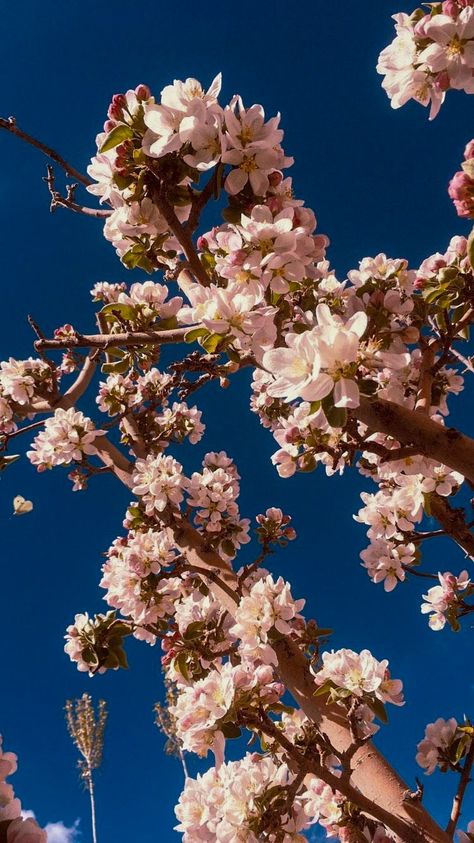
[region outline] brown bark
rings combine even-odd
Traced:
[[[474,558],[474,536],[471,530],[466,523],[464,515],[464,510],[459,508],[452,508],[444,497],[435,494],[431,496],[430,504],[432,513],[442,526],[444,530],[466,553],[469,557]]]
[[[474,440],[466,436],[454,428],[445,427],[426,416],[384,399],[361,398],[360,406],[352,411],[355,417],[369,428],[370,432],[380,432],[392,436],[402,444],[415,446],[419,453],[430,457],[463,474],[470,483],[474,484]]]

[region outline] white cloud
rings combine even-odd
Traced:
[[[72,827],[66,827],[62,821],[52,823],[48,823],[45,828],[47,835],[48,843],[79,843],[79,837],[80,833],[79,828],[79,820],[76,820]],[[36,819],[34,811],[29,810],[22,810],[22,817],[25,819],[29,818]]]
[[[48,843],[75,843],[78,839],[79,832],[78,829],[79,822],[77,819],[72,827],[66,827],[63,822],[49,823],[46,825],[45,829],[47,836]]]

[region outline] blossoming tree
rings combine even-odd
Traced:
[[[87,177],[73,168],[60,155],[19,128],[13,118],[0,120],[1,127],[38,147],[99,201],[100,208],[83,205],[73,184],[61,195],[50,164],[47,179],[53,206],[104,219],[104,232],[123,264],[153,277],[130,285],[102,282],[94,286],[97,332],[87,334],[67,322],[48,339],[34,323],[36,357],[0,363],[1,468],[15,460],[10,448],[20,434],[36,431],[27,456],[39,472],[66,465],[75,491],[109,471],[134,497],[125,515],[124,530],[108,549],[100,583],[109,609],[100,615],[77,614],[67,631],[65,649],[79,669],[92,675],[127,666],[123,639],[131,635],[151,645],[161,642],[165,675],[176,691],[169,714],[180,750],[213,757],[216,764],[195,779],[188,777],[176,811],[184,841],[300,841],[315,822],[343,841],[446,843],[454,838],[474,761],[473,724],[453,718],[428,724],[416,761],[429,774],[437,768],[453,772],[453,806],[445,831],[424,808],[421,789],[412,791],[370,740],[386,720],[386,705],[403,705],[402,682],[368,651],[327,650],[329,632],[303,616],[304,600],[293,597],[290,584],[264,567],[270,552],[297,538],[289,516],[273,506],[256,517],[255,527],[239,512],[239,469],[225,451],[205,453],[200,471],[191,472],[173,455],[178,442],[200,443],[205,426],[194,398],[211,381],[227,387],[238,370],[249,367],[253,375],[251,409],[278,444],[272,460],[281,478],[322,465],[328,476],[355,469],[378,491],[364,492],[356,520],[368,527],[368,547],[360,554],[370,579],[390,592],[413,573],[434,582],[419,598],[432,630],[459,629],[463,618],[474,611],[474,588],[469,571],[420,572],[422,542],[436,533],[447,535],[473,558],[474,541],[462,494],[474,481],[474,440],[446,424],[451,400],[463,390],[463,377],[473,372],[468,343],[474,312],[474,240],[459,236],[417,268],[382,254],[366,258],[340,282],[326,259],[327,236],[316,232],[316,216],[293,193],[278,115],[267,120],[261,105],[245,107],[239,95],[221,104],[219,75],[206,91],[197,80],[175,81],[155,97],[145,84],[113,97]],[[450,88],[474,94],[474,0],[448,0],[396,17],[396,39],[381,54],[378,67],[394,108],[413,98],[437,113]],[[21,821],[19,804],[5,778],[15,770],[14,755],[0,756],[0,841],[41,843],[45,834],[30,820]],[[474,144],[471,140],[449,190],[461,218],[474,218]],[[246,732],[260,749],[226,764],[225,742]],[[215,199],[222,217],[211,230],[199,233],[202,210]],[[81,398],[93,389],[102,421],[93,421],[78,406]],[[262,547],[254,562],[241,561],[241,548],[254,536]],[[171,345],[168,365],[159,369],[160,350]],[[463,842],[474,841],[474,826],[465,824]],[[425,530],[425,516],[438,520],[438,530]]]

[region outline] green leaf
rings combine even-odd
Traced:
[[[190,675],[188,670],[187,659],[187,654],[184,652],[180,652],[174,661],[174,665],[181,674],[186,681],[190,680]]]
[[[124,320],[130,321],[136,318],[136,311],[135,307],[125,303],[113,302],[106,305],[101,309],[100,314],[107,318],[119,316]]]
[[[217,349],[223,339],[222,335],[214,334],[209,334],[206,338],[202,340],[201,344],[204,349],[209,353],[214,353]]]
[[[320,696],[327,695],[333,690],[334,686],[331,680],[327,680],[314,692],[314,696]]]
[[[191,622],[187,628],[183,636],[184,640],[189,641],[199,637],[205,628],[206,624],[202,621]]]
[[[101,369],[102,373],[107,374],[124,374],[129,370],[130,366],[129,362],[128,357],[125,358],[112,363],[103,363]]]
[[[203,327],[196,327],[198,328],[191,329],[185,334],[184,339],[186,343],[191,343],[205,335],[209,332]]]
[[[369,706],[380,721],[385,724],[388,723],[388,718],[384,704],[376,698],[367,703]]]
[[[100,153],[106,152],[114,148],[124,141],[133,138],[133,130],[125,124],[121,124],[113,128],[106,138],[100,149]]]
[[[347,421],[347,409],[333,406],[324,411],[328,421],[331,426],[337,428],[342,428],[346,425]]]

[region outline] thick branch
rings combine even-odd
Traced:
[[[80,348],[94,348],[105,349],[117,346],[133,347],[144,345],[159,345],[183,342],[186,334],[197,326],[187,326],[164,331],[153,331],[153,330],[137,332],[132,331],[113,334],[104,334],[86,335],[78,333],[74,336],[67,339],[47,339],[37,340],[34,345],[36,352],[48,349],[54,350]]]
[[[97,362],[90,356],[86,358],[84,364],[75,381],[63,395],[59,395],[55,400],[49,401],[35,401],[27,408],[33,412],[50,412],[58,408],[68,409],[73,406],[86,391],[95,373]]]
[[[53,149],[22,130],[17,126],[15,117],[9,117],[8,119],[0,118],[0,128],[4,129],[38,149],[45,155],[58,164],[66,173],[86,186],[92,184],[91,180],[69,164],[62,156]]]
[[[465,476],[474,485],[474,440],[454,429],[445,427],[421,413],[417,413],[402,406],[383,399],[361,398],[360,406],[352,411],[355,417],[369,428],[370,432],[380,432],[390,435],[405,445],[414,446],[418,452],[434,459]]]

